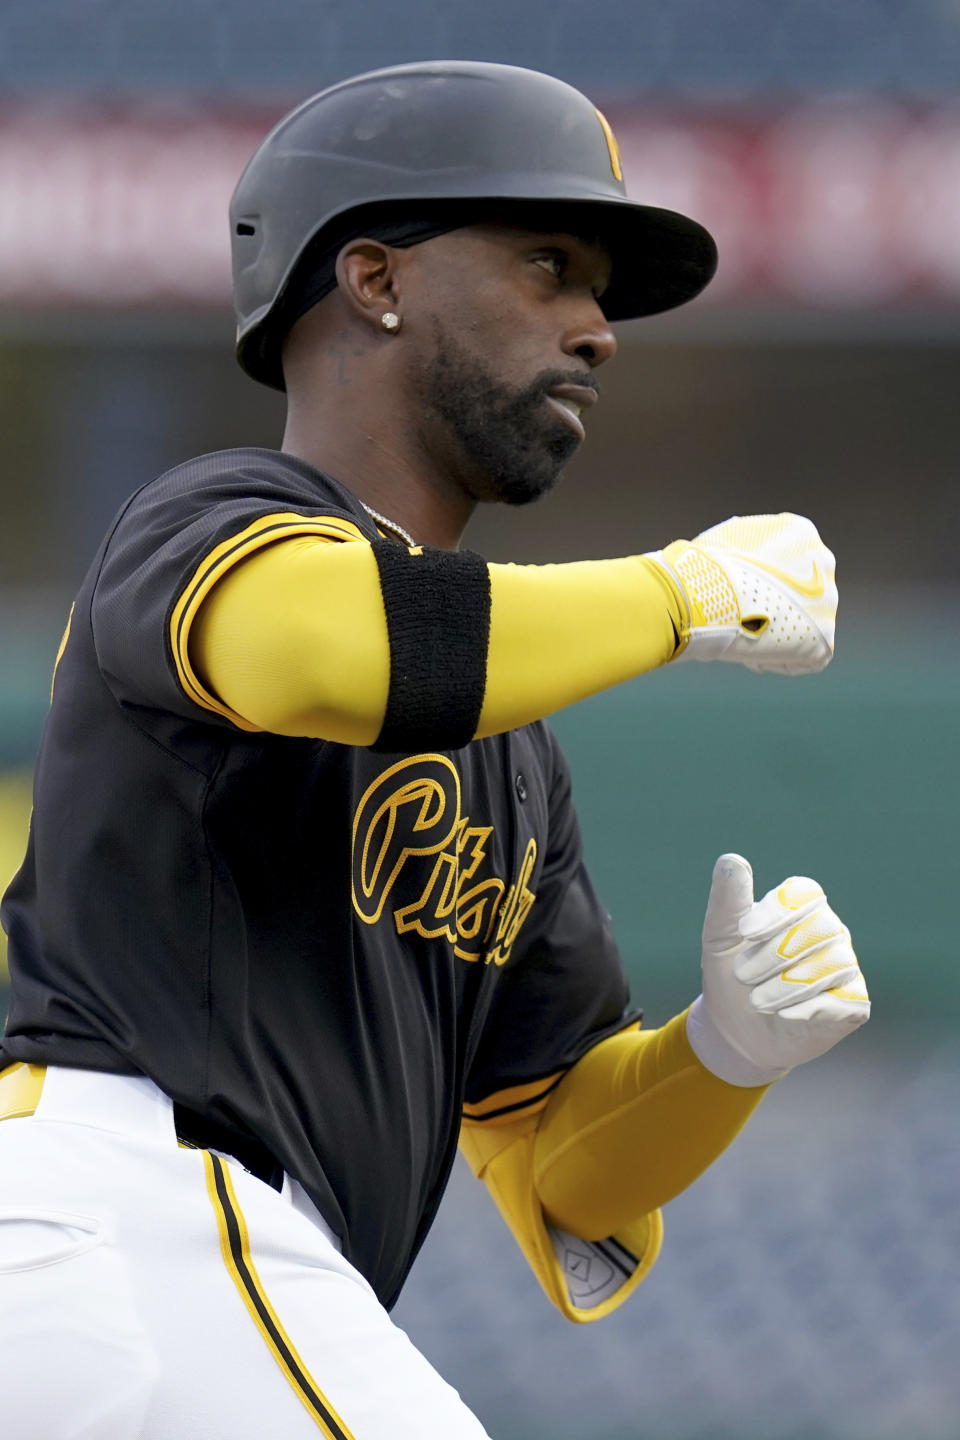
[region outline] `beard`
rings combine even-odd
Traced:
[[[475,490],[476,498],[521,506],[534,501],[553,489],[580,442],[574,431],[552,413],[545,401],[551,387],[572,383],[599,388],[589,372],[543,371],[530,385],[518,390],[498,380],[464,347],[436,321],[436,351],[431,367],[423,373],[419,397],[429,412],[442,421],[471,472],[482,477]]]

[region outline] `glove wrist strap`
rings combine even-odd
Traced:
[[[716,1027],[701,994],[689,1009],[686,1025],[687,1039],[696,1057],[705,1068],[725,1083],[742,1088],[754,1088],[768,1085],[782,1078],[788,1073],[788,1069],[774,1069],[759,1065],[732,1045]]]

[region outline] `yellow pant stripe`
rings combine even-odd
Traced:
[[[46,1067],[16,1062],[0,1072],[0,1120],[33,1116],[39,1102],[43,1086]]]
[[[324,1436],[331,1440],[354,1440],[352,1433],[316,1384],[279,1320],[266,1295],[250,1254],[249,1238],[245,1222],[234,1192],[227,1167],[220,1157],[203,1151],[208,1193],[217,1219],[224,1262],[248,1311],[267,1343],[285,1376]]]

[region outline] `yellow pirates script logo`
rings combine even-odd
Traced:
[[[529,839],[515,882],[508,886],[502,878],[482,875],[493,826],[475,826],[461,812],[460,778],[454,765],[443,755],[414,755],[389,767],[368,787],[355,813],[352,847],[354,909],[364,924],[378,923],[402,872],[406,871],[404,891],[410,895],[410,870],[424,882],[418,899],[392,910],[398,935],[413,931],[426,938],[446,938],[460,959],[504,965],[536,897],[528,887],[537,856],[536,840]]]

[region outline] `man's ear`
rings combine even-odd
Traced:
[[[359,238],[346,244],[338,254],[336,264],[336,280],[343,300],[355,315],[381,330],[382,315],[389,310],[397,313],[400,300],[398,277],[399,266],[397,251],[379,241],[367,238]]]

